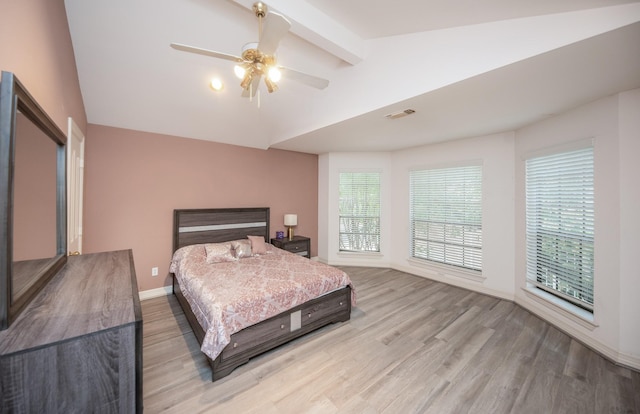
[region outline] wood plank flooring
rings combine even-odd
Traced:
[[[522,308],[509,302],[389,269],[344,267],[356,286],[358,303],[349,322],[331,325],[253,359],[223,379],[212,383],[210,369],[175,297],[170,296],[143,301],[144,408],[146,413],[516,413],[640,413],[640,373],[617,366]]]

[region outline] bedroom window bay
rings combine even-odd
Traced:
[[[410,171],[410,257],[461,267],[477,271],[482,271],[482,165],[468,165],[459,167],[415,170]]]
[[[594,241],[594,166],[593,147],[589,147],[551,155],[526,159],[526,216],[527,282],[532,285],[593,313]]]
[[[381,202],[380,187],[380,172],[340,172],[339,177],[339,252],[380,252],[380,206]]]

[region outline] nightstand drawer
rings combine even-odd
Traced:
[[[271,243],[275,246],[279,248],[298,255],[310,258],[311,248],[310,240],[308,237],[300,236],[294,236],[292,240],[287,239],[289,238],[276,239],[271,239]]]
[[[305,252],[306,255],[308,252],[307,250],[308,244],[306,241],[300,241],[296,242],[292,242],[288,243],[284,246],[284,250],[295,253],[298,253]]]

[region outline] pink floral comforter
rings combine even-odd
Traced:
[[[175,252],[171,264],[170,270],[177,278],[183,293],[205,333],[201,349],[210,359],[215,359],[229,342],[231,334],[329,292],[348,285],[352,287],[352,302],[355,306],[355,290],[348,275],[339,269],[267,245],[268,253],[258,256],[243,258],[233,262],[207,264],[204,245],[193,245],[182,248]]]

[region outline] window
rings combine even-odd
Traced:
[[[594,220],[593,147],[546,156],[528,159],[526,163],[526,238],[527,260],[527,281],[537,287],[592,312],[593,308],[594,232]]]
[[[353,252],[380,252],[380,172],[344,172],[339,174],[339,250]]]
[[[437,169],[415,170],[410,172],[410,205],[411,257],[433,261],[479,271],[482,267],[482,229],[481,225],[482,195],[482,168],[479,164],[461,167]]]

